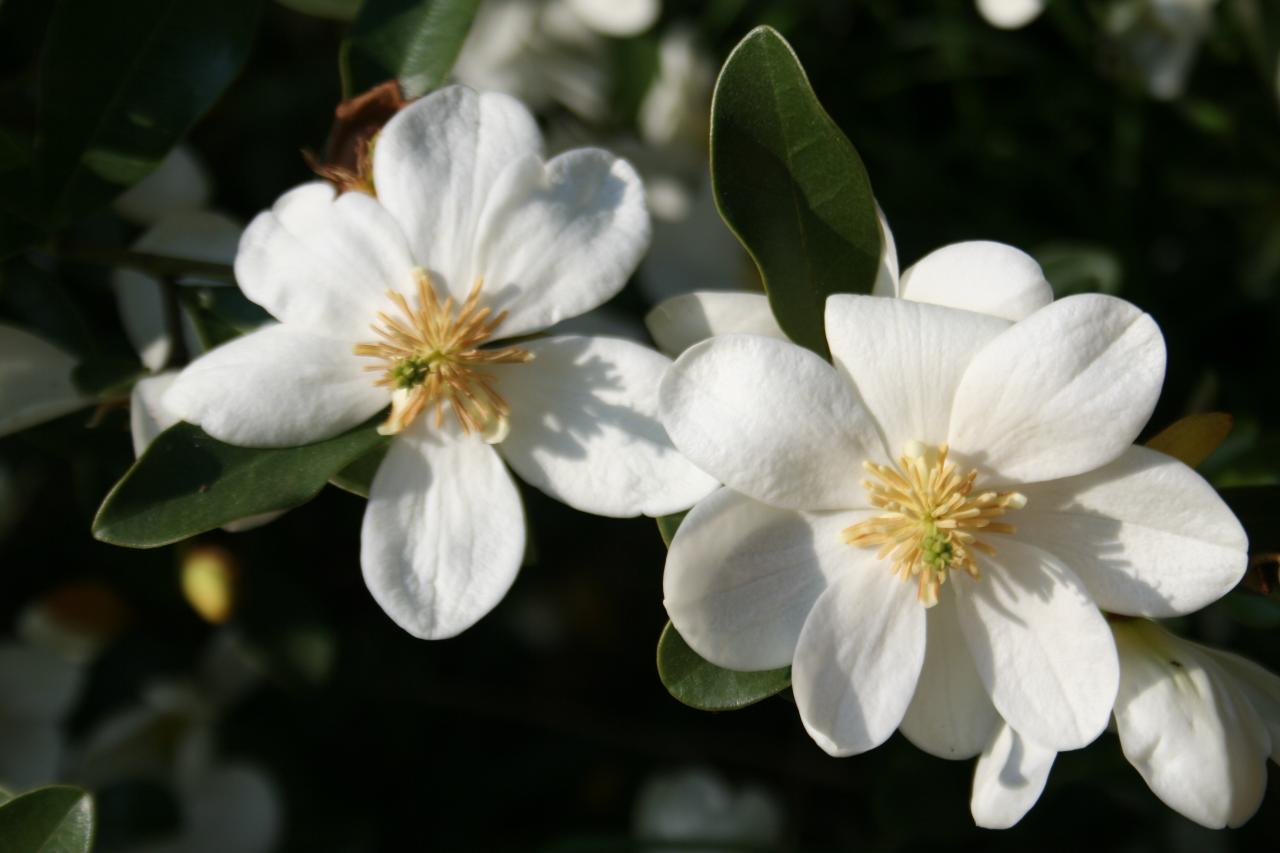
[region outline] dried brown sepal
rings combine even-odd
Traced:
[[[357,191],[376,196],[372,170],[372,160],[375,138],[388,121],[407,104],[396,80],[389,80],[352,98],[340,102],[335,109],[335,117],[329,136],[323,162],[305,150],[302,154],[308,165],[317,175],[333,184],[340,192]]]

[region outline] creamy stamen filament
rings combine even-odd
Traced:
[[[961,570],[977,580],[981,574],[973,553],[995,554],[995,548],[976,537],[975,532],[1009,534],[1015,533],[1014,525],[993,520],[1026,505],[1026,498],[1018,492],[984,492],[973,494],[978,474],[975,469],[960,475],[955,462],[948,459],[948,446],[932,447],[911,441],[900,458],[898,468],[865,461],[863,466],[873,477],[862,481],[872,505],[886,512],[846,528],[842,533],[846,543],[860,547],[879,547],[877,559],[891,558],[894,573],[906,580],[916,577],[918,599],[928,608],[937,603],[939,591],[950,571]]]
[[[442,427],[447,403],[464,432],[476,432],[493,442],[505,436],[509,407],[494,387],[494,375],[482,369],[485,365],[519,363],[531,360],[532,354],[513,346],[488,349],[482,348],[507,316],[505,311],[494,314],[490,307],[480,305],[481,280],[476,280],[463,304],[456,306],[452,295],[441,302],[425,269],[414,269],[417,303],[415,308],[401,292],[388,291],[388,296],[398,311],[397,316],[381,311],[371,329],[381,340],[354,346],[355,355],[377,359],[379,363],[366,366],[365,370],[381,374],[374,384],[392,389],[392,410],[387,420],[378,428],[381,434],[394,434],[404,429],[425,410],[434,406],[436,428]]]

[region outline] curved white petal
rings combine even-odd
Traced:
[[[534,119],[523,105],[507,95],[495,93],[479,94],[463,86],[451,86],[435,91],[399,112],[381,131],[374,152],[374,177],[379,200],[400,225],[419,264],[428,268],[457,299],[463,299],[480,272],[470,266],[481,215],[502,172],[526,155],[541,155],[542,139]]]
[[[897,299],[841,294],[828,297],[825,312],[826,337],[836,366],[852,383],[881,428],[886,450],[896,458],[907,442],[917,441],[936,446],[946,441],[956,388],[973,354],[1010,326],[1008,322],[979,314]]]
[[[151,224],[172,213],[199,209],[207,206],[211,193],[211,184],[205,167],[192,149],[182,143],[173,148],[149,175],[115,199],[113,206],[120,215],[138,224]]]
[[[139,457],[158,435],[182,419],[164,406],[163,398],[180,374],[175,370],[138,380],[132,390],[130,400],[130,421],[132,441],[135,457]]]
[[[1009,519],[1016,524],[1018,538],[1056,554],[1072,566],[1100,608],[1113,613],[1159,617],[1168,617],[1198,610],[1229,592],[1243,575],[1248,563],[1246,534],[1229,508],[1205,480],[1182,462],[1146,447],[1132,446],[1112,463],[1078,476],[1020,487],[1028,505]]]
[[[820,594],[842,573],[873,571],[877,569],[864,550],[845,545],[840,532],[866,514],[844,512],[811,514],[775,509],[725,487],[698,503],[683,520],[669,548],[663,579],[665,605],[672,622],[686,642],[705,659],[729,669],[749,671],[772,669],[792,664],[800,631]]]
[[[660,0],[566,0],[569,6],[580,19],[593,29],[602,34],[617,37],[636,36],[648,29],[656,20],[661,8]]]
[[[977,8],[986,21],[993,26],[1004,29],[1018,29],[1030,23],[1042,12],[1046,4],[1046,0],[977,0]]]
[[[0,324],[0,401],[0,437],[69,413],[88,404],[90,400],[83,396],[72,383],[72,372],[77,363],[75,358],[47,341],[17,327]]]
[[[768,297],[762,293],[726,291],[699,291],[673,297],[665,300],[650,311],[644,321],[660,350],[674,358],[695,343],[717,335],[740,333],[760,335],[786,340],[786,336],[777,323],[768,304]]]
[[[256,447],[285,447],[305,444],[329,438],[360,424],[389,403],[387,390],[375,387],[357,359],[343,343],[281,325],[269,325],[229,342],[192,362],[181,374],[161,400],[161,405],[180,419],[199,426],[216,439],[232,444]]]
[[[524,158],[505,171],[491,192],[491,203],[484,210],[476,235],[475,254],[470,268],[482,279],[491,306],[508,314],[496,334],[505,338],[540,330],[599,306],[621,290],[649,244],[650,228],[641,180],[629,163],[603,150],[583,148],[563,153],[544,165],[536,155]]]
[[[1000,721],[976,668],[961,631],[955,600],[955,584],[947,584],[939,589],[939,601],[927,614],[927,638],[924,662],[914,695],[901,724],[902,734],[919,748],[942,759],[964,759],[978,755],[990,743]]]
[[[1234,679],[1235,686],[1248,700],[1269,733],[1271,747],[1270,757],[1272,761],[1280,764],[1280,677],[1249,660],[1226,651],[1204,647],[1198,647],[1204,652],[1208,653],[1227,675]]]
[[[1031,256],[1011,246],[989,241],[971,241],[948,245],[932,252],[902,273],[898,294],[901,298],[971,311],[1014,321],[1021,320],[1053,301],[1053,292],[1039,265]]]
[[[734,489],[778,507],[819,510],[865,507],[866,491],[859,485],[864,459],[883,455],[875,428],[847,381],[819,356],[788,342],[752,335],[726,335],[707,340],[688,349],[665,374],[659,393],[661,419],[677,448],[696,465]]]
[[[165,216],[140,236],[132,247],[138,251],[191,260],[229,264],[234,261],[244,229],[243,225],[225,214],[208,210],[184,210]],[[199,274],[191,278],[199,280]]]
[[[496,447],[521,478],[564,503],[584,511],[607,516],[661,515],[687,509],[715,488],[717,482],[677,452],[658,419],[658,384],[671,361],[657,352],[628,340],[600,337],[559,336],[526,342],[520,346],[534,356],[532,363],[494,366],[495,386],[511,408],[508,436]]]
[[[347,192],[335,198],[332,186],[316,181],[296,188],[281,196],[270,210],[260,213],[245,230],[235,262],[235,275],[243,292],[279,320],[299,330],[333,337],[351,343],[371,338],[369,327],[376,319],[376,312],[392,307],[385,293],[390,289],[409,292],[414,283],[414,261],[398,223],[379,202],[360,192]]]
[[[818,745],[834,757],[865,752],[885,741],[900,724],[916,687],[925,652],[926,632],[925,610],[916,599],[914,586],[895,577],[886,565],[867,550],[861,564],[853,564],[817,600],[799,635],[792,673],[792,689],[805,728]]]
[[[373,482],[361,533],[361,561],[365,582],[377,603],[401,628],[421,639],[440,639],[455,636],[478,621],[500,602],[514,581],[524,554],[525,526],[519,494],[495,450],[476,435],[463,435],[449,420],[440,430],[431,429],[423,418],[396,437]]]
[[[1106,623],[1075,574],[1056,557],[1006,536],[989,541],[998,551],[983,564],[983,577],[976,581],[962,575],[955,578],[961,628],[980,675],[999,714],[1025,737],[1057,751],[1079,748],[1094,740],[1105,728],[1117,690],[1118,667],[1114,645]]]
[[[949,439],[953,450],[997,480],[1035,482],[1087,472],[1117,458],[1133,441],[1153,411],[1164,376],[1166,346],[1153,318],[1123,300],[1099,294],[1077,294],[1057,301],[1010,327],[975,355],[957,388]]]
[[[876,207],[883,243],[877,276],[872,288],[872,296],[897,297],[900,284],[899,260],[894,237],[882,208],[877,201]]]
[[[971,812],[977,826],[990,829],[1005,829],[1017,824],[1036,802],[1042,793],[1057,752],[1040,746],[1021,736],[1006,723],[1000,722],[998,729],[976,763],[971,798]]]
[[[1115,707],[1116,724],[1123,752],[1159,798],[1187,817],[1207,827],[1239,826],[1256,812],[1266,788],[1266,759],[1270,751],[1270,737],[1249,701],[1203,649],[1141,619],[1113,624],[1121,666],[1120,688]]]

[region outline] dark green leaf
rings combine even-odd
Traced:
[[[344,94],[351,97],[389,79],[397,79],[406,98],[420,97],[443,83],[457,58],[477,10],[479,0],[366,0],[341,48],[341,62]]]
[[[827,295],[844,292],[870,292],[878,270],[882,238],[870,182],[856,150],[823,109],[809,85],[803,69],[788,43],[773,30],[762,26],[749,33],[728,57],[717,82],[712,106],[711,169],[716,201],[722,216],[757,263],[777,322],[793,341],[828,357],[822,316]]]
[[[273,318],[263,309],[247,299],[237,287],[185,285],[177,288],[177,295],[188,314],[201,344],[206,350],[214,348],[261,326]]]
[[[112,398],[126,396],[137,380],[148,374],[148,370],[135,358],[121,357],[96,357],[80,363],[74,368],[72,378],[77,388],[86,395],[101,398]]]
[[[1041,266],[1056,298],[1079,293],[1096,292],[1114,295],[1120,293],[1123,275],[1120,262],[1113,252],[1104,247],[1084,244],[1056,243],[1041,246],[1032,253]]]
[[[94,831],[93,801],[89,793],[79,788],[58,785],[40,788],[21,795],[0,806],[0,853],[87,853],[91,848]]]
[[[389,444],[384,442],[349,465],[331,478],[331,483],[335,486],[358,496],[368,498],[373,479],[389,448]]]
[[[169,544],[247,516],[294,507],[312,498],[330,478],[386,439],[375,431],[379,417],[335,438],[295,448],[257,449],[232,446],[215,440],[196,427],[182,422],[161,434],[108,494],[93,523],[94,537],[111,544],[145,548]]]
[[[686,704],[701,710],[715,711],[734,710],[753,704],[787,689],[790,685],[790,667],[756,672],[741,672],[724,669],[707,662],[691,649],[669,622],[658,641],[657,662],[660,678],[673,697]]]
[[[361,5],[361,0],[276,0],[281,5],[301,13],[319,17],[348,21],[355,17]]]
[[[668,515],[660,516],[655,519],[665,545],[669,547],[677,529],[684,519],[688,511]]]
[[[244,65],[264,0],[219,0],[213,3],[184,0],[61,0],[49,28],[41,72],[41,127],[36,148],[36,168],[40,178],[46,223],[55,228],[101,205],[152,171],[170,149],[215,102]]]

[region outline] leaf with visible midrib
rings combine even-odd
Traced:
[[[75,787],[58,785],[39,788],[16,797],[0,805],[0,853],[87,853],[91,849],[94,832],[94,815],[92,798],[88,792]]]
[[[169,544],[248,516],[291,508],[312,499],[334,475],[389,440],[375,431],[381,416],[332,439],[292,448],[260,449],[233,446],[217,441],[192,424],[180,423],[160,434],[108,495],[93,522],[93,535],[101,541],[123,546],[146,548]]]
[[[791,339],[829,359],[822,316],[827,296],[834,293],[869,293],[875,282],[883,241],[870,182],[857,151],[820,105],[793,50],[779,34],[766,26],[750,32],[729,55],[717,81],[712,105],[711,168],[715,198],[722,216],[755,261],[778,323]]]
[[[349,98],[392,78],[397,80],[405,97],[409,99],[420,97],[443,83],[457,59],[479,5],[479,0],[366,0],[341,47],[340,58],[344,95]]]

